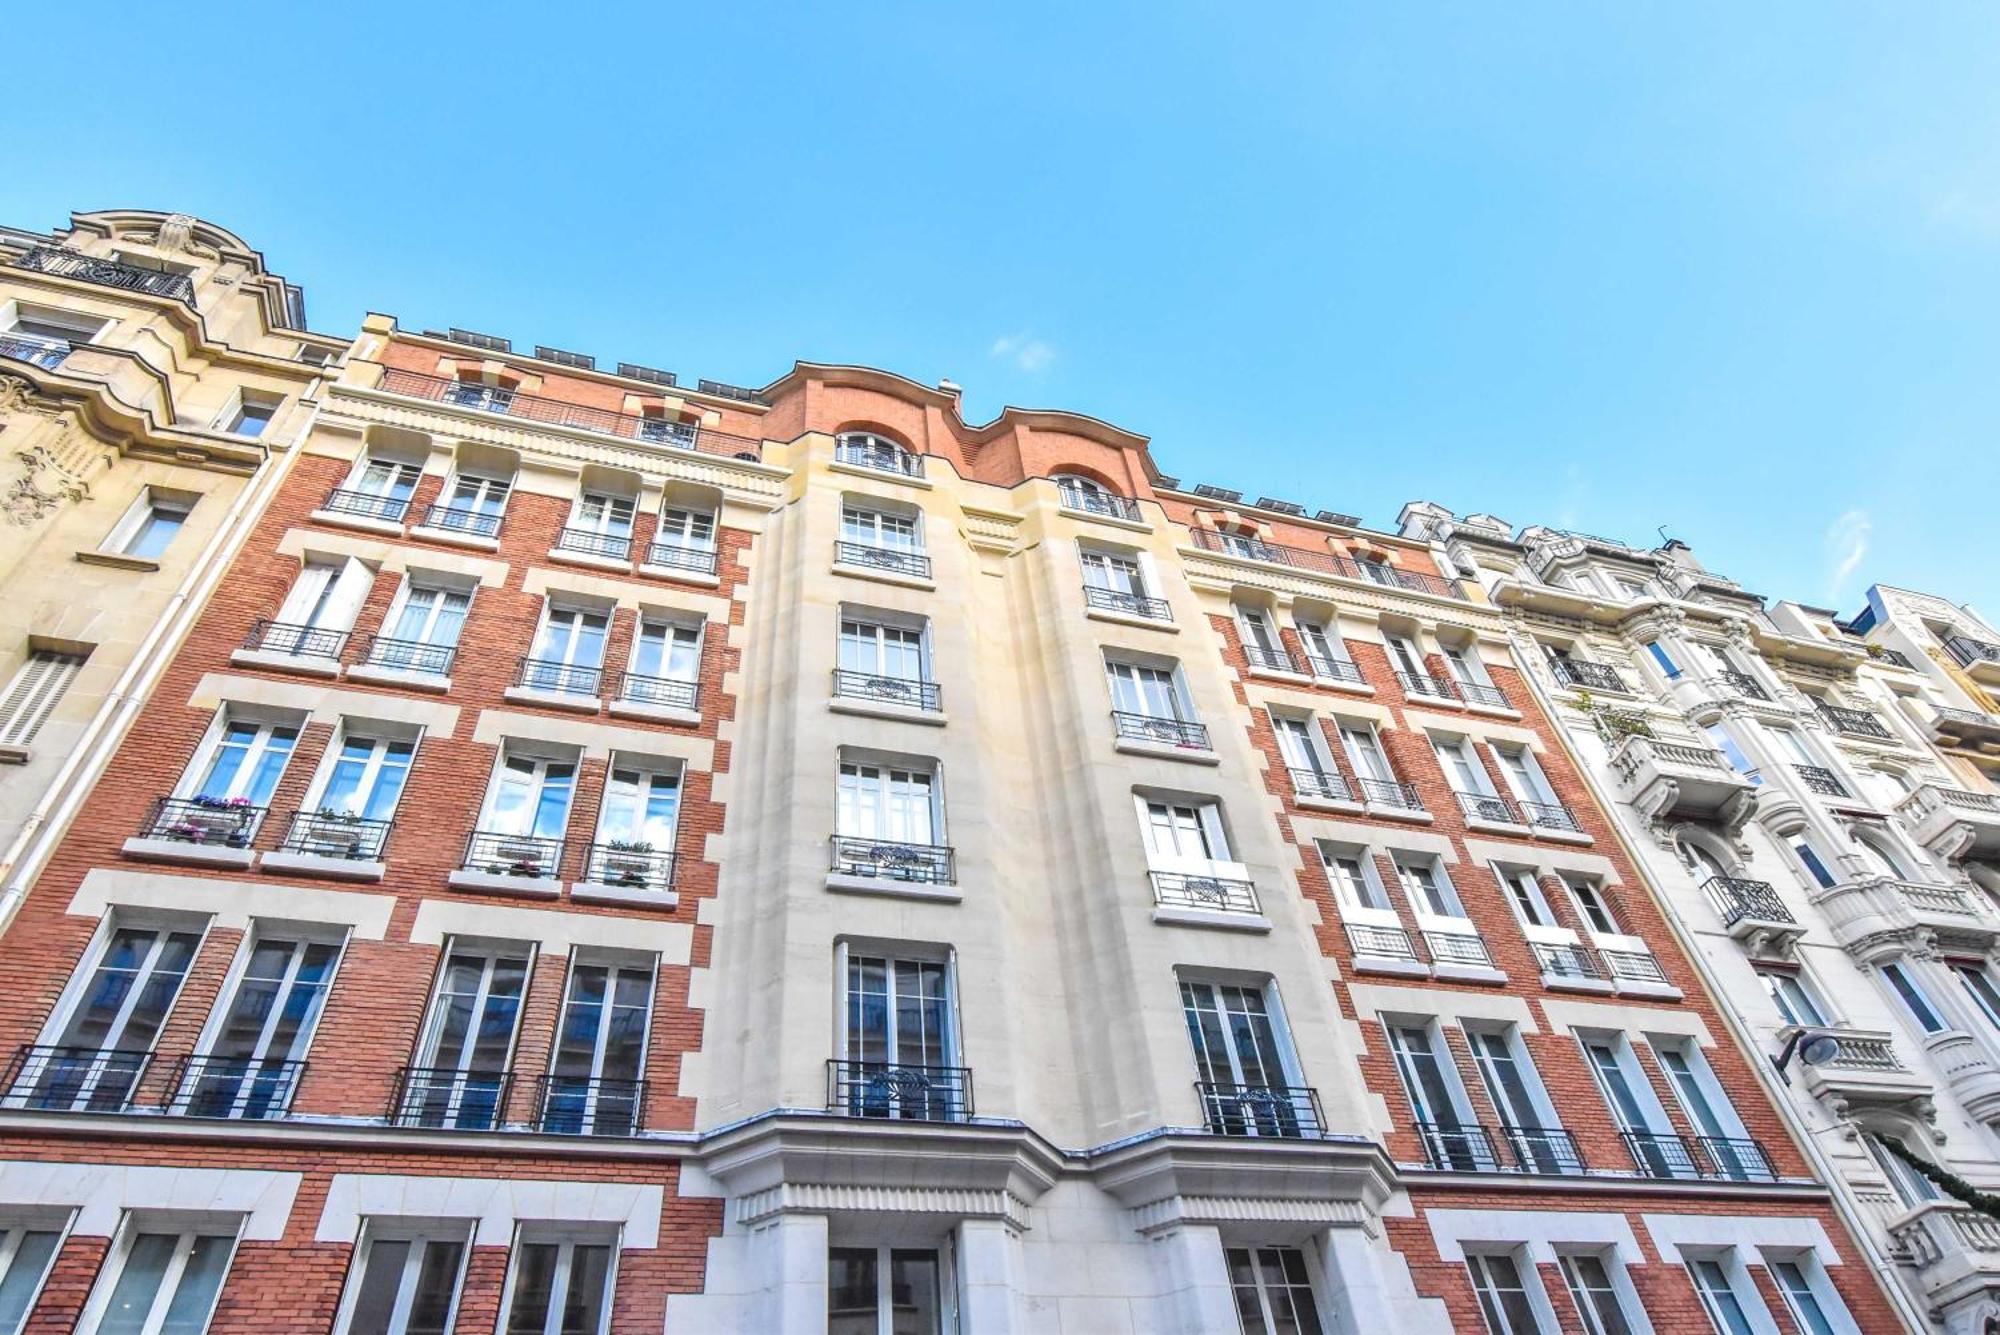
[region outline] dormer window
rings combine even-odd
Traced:
[[[1097,479],[1074,473],[1056,473],[1054,477],[1062,505],[1067,509],[1136,521],[1138,517],[1136,502],[1115,492]]]
[[[458,406],[477,408],[500,413],[510,412],[515,392],[507,386],[487,383],[476,380],[459,380],[446,386],[443,398],[445,402]]]
[[[696,443],[697,428],[694,423],[671,419],[661,414],[648,414],[641,417],[638,432],[639,438],[646,441],[663,444],[678,448],[693,449]]]
[[[902,444],[885,436],[869,432],[846,432],[837,437],[835,455],[836,462],[874,471],[910,476],[919,476],[922,470],[919,457]]]

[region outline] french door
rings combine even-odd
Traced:
[[[441,973],[417,1067],[408,1073],[399,1112],[402,1124],[477,1130],[495,1129],[505,1118],[511,1056],[529,969],[528,955],[454,944]]]
[[[1389,1028],[1390,1047],[1414,1111],[1418,1131],[1434,1164],[1463,1171],[1490,1170],[1496,1167],[1493,1149],[1477,1127],[1469,1126],[1462,1116],[1452,1077],[1445,1072],[1449,1056],[1438,1051],[1430,1029],[1418,1026],[1397,1026]]]
[[[1185,980],[1180,985],[1184,1014],[1196,1064],[1205,1116],[1213,1129],[1230,1135],[1295,1136],[1317,1132],[1309,1104],[1301,1104],[1263,988]]]
[[[955,1120],[966,1114],[965,1090],[955,1062],[949,970],[945,961],[848,954],[845,987],[845,1060],[836,1089],[837,1101],[849,1113],[862,1116],[924,1120]]]
[[[149,927],[114,927],[53,1045],[29,1049],[17,1071],[8,1103],[41,1110],[120,1111],[128,1104],[164,1022],[184,982],[201,941],[200,932]]]
[[[175,1095],[175,1108],[191,1116],[255,1119],[283,1115],[288,1109],[342,948],[338,942],[272,937],[256,941],[207,1054],[194,1058],[182,1088]]]
[[[643,1125],[643,1085],[641,1079],[653,987],[652,967],[581,960],[571,965],[559,1030],[541,1113],[541,1130],[566,1133],[632,1135]]]

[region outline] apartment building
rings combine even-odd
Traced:
[[[1983,1332],[2000,1308],[2000,1225],[1943,1194],[1912,1157],[1978,1184],[2000,1183],[1994,1133],[2000,1052],[2000,924],[1991,859],[2000,848],[2000,801],[1979,757],[1992,703],[1972,671],[1994,634],[1968,612],[1938,599],[1873,588],[1863,614],[1845,622],[1826,610],[1764,599],[1703,568],[1682,543],[1641,550],[1612,540],[1451,512],[1420,502],[1404,509],[1403,530],[1433,539],[1450,564],[1480,582],[1504,614],[1516,664],[1561,727],[1595,791],[1615,814],[1676,928],[1753,1047],[1780,1061],[1791,1113],[1885,1270],[1939,1329]],[[1805,1043],[1821,1034],[1838,1040],[1829,1050]]]
[[[47,234],[0,227],[0,558],[0,884],[10,907],[22,887],[13,871],[78,796],[76,757],[100,756],[114,718],[161,663],[185,607],[252,504],[252,482],[296,442],[310,416],[314,385],[347,343],[305,330],[302,292],[272,272],[246,242],[221,228],[184,216],[130,209],[76,214],[68,227]]]
[[[1638,848],[1569,746],[1569,713],[1515,654],[1516,612],[1430,539],[1162,475],[1143,437],[1079,414],[1009,409],[982,426],[964,421],[958,391],[866,368],[805,364],[755,390],[460,330],[416,332],[369,317],[271,488],[34,877],[0,949],[0,1332],[873,1332],[1413,1332],[1882,1331],[1905,1323],[1813,1142],[1796,1140],[1732,1011],[1718,1006]]]

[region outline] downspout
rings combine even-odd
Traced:
[[[288,451],[267,463],[235,498],[193,566],[155,620],[144,639],[0,860],[0,932],[10,925],[31,885],[87,792],[106,765],[220,579],[300,454],[319,417],[321,396],[332,383],[326,367],[308,389],[309,410]]]
[[[1826,1186],[1870,1268],[1887,1279],[1883,1286],[1910,1331],[1930,1331],[1934,1326],[1905,1286],[1901,1273],[1877,1244],[1870,1215],[1845,1178],[1826,1155],[1779,1080],[1776,1071],[1743,1018],[1727,1000],[1728,995],[1693,936],[1665,898],[1647,884],[1683,956],[1691,962],[1723,1022],[1743,1051],[1751,1057],[1749,1064],[1821,1182]],[[1559,720],[1558,705],[1510,635],[1509,646],[1519,670],[1570,751],[1578,771],[1600,808],[1610,816],[1617,802],[1579,752]],[[1614,815],[1607,822],[1621,848],[1640,876],[1647,877],[1647,864],[1619,821]]]

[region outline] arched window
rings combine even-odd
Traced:
[[[1139,518],[1136,503],[1095,478],[1072,472],[1060,472],[1053,475],[1063,507],[1090,513],[1134,520]]]
[[[1873,870],[1894,880],[1907,881],[1914,878],[1901,859],[1879,838],[1857,833],[1854,840],[1861,853]]]
[[[1863,1121],[1861,1138],[1872,1160],[1885,1177],[1891,1189],[1905,1208],[1913,1208],[1940,1199],[1938,1188],[1917,1169],[1895,1153],[1885,1142],[1891,1142],[1910,1155],[1930,1161],[1929,1156],[1912,1147],[1913,1138],[1905,1134],[1903,1126],[1886,1118],[1871,1117]]]
[[[839,462],[876,471],[912,476],[919,474],[921,467],[917,456],[901,443],[886,436],[866,431],[853,431],[840,434],[836,439],[835,459]]]

